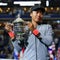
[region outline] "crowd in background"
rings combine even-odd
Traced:
[[[4,24],[5,24],[4,28],[3,28],[5,30],[5,29],[9,31],[6,31],[4,32],[5,35],[4,36],[6,39],[3,43],[7,44],[7,45],[3,45],[3,47],[0,46],[0,58],[13,58],[14,57],[16,59],[18,57],[19,58],[19,54],[21,53],[16,50],[16,49],[20,49],[18,45],[16,47],[15,44],[18,44],[17,41],[15,43],[13,43],[14,42],[14,37],[15,37],[15,35],[13,30],[13,27],[14,25],[12,23],[9,23],[9,22],[6,23],[6,22]],[[49,51],[50,57],[53,60],[55,59],[60,59],[60,37],[54,36],[54,39],[51,46],[48,48],[48,51]],[[7,44],[10,41],[10,43],[12,42],[12,46],[9,46],[9,44]],[[9,51],[9,52],[6,52],[6,50],[5,49],[6,47],[9,49],[7,51]],[[2,54],[6,53],[7,55],[2,55]],[[0,35],[0,41],[2,36]],[[9,48],[14,46],[14,48]],[[1,51],[1,48],[2,48],[2,50],[4,50],[4,51]],[[11,53],[13,51],[14,52],[13,54]],[[12,51],[9,50],[12,49]],[[5,48],[3,48],[5,46]],[[13,51],[13,49],[15,50]],[[8,45],[8,47],[7,46]],[[15,55],[15,54],[17,54]],[[9,32],[9,33],[8,32]],[[7,33],[8,33],[8,34]],[[9,34],[9,35],[8,34]],[[11,40],[11,41],[10,40]],[[1,45],[1,44],[0,44]],[[10,44],[11,45],[11,44]],[[18,47],[18,48],[17,47]],[[11,55],[10,55],[11,54]]]
[[[0,40],[2,41],[0,43],[3,43],[0,45],[0,58],[7,58],[8,59],[9,58],[9,59],[20,59],[24,52],[24,48],[21,49],[20,45],[18,44],[20,42],[16,40],[16,36],[13,28],[14,28],[14,24],[7,22],[4,23],[3,32],[2,32],[2,35],[0,34]],[[55,33],[53,33],[53,41],[52,41],[52,44],[48,47],[48,52],[49,52],[50,60],[59,60],[60,59],[60,37],[57,37],[55,34]],[[39,11],[38,11],[39,12]],[[41,11],[40,12],[41,12]],[[42,13],[41,13],[42,14]],[[23,44],[23,43],[22,44]]]

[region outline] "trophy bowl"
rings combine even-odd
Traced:
[[[28,35],[28,31],[24,28],[26,27],[25,23],[27,23],[25,21],[20,19],[20,21],[14,21],[14,25],[13,29],[15,33],[16,39],[17,40],[19,45],[22,47],[26,47],[28,43],[27,44]]]

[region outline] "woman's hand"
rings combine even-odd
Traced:
[[[31,22],[27,22],[27,23],[29,30],[33,31],[35,29],[33,24]]]

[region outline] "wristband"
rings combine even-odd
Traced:
[[[34,35],[37,36],[41,33],[36,29],[34,29],[33,32]]]
[[[10,32],[8,33],[11,38],[15,36],[16,35],[12,32]]]

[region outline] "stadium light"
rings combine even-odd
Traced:
[[[46,6],[49,6],[49,2],[50,1],[46,0]]]
[[[7,3],[0,3],[0,6],[7,6]]]
[[[30,2],[26,1],[24,2],[22,1],[14,1],[14,4],[20,4],[20,6],[34,6],[36,4],[41,4],[41,1],[28,1]]]

